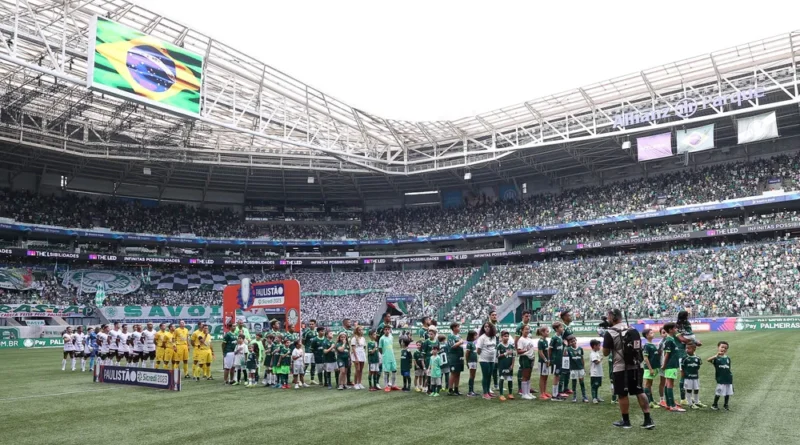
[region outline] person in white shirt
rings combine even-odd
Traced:
[[[308,387],[304,381],[305,363],[304,365],[305,353],[300,340],[296,341],[291,355],[292,361],[292,371],[294,388],[298,389],[301,387]],[[297,382],[299,377],[299,383]]]
[[[241,373],[242,369],[246,369],[244,365],[245,357],[248,350],[247,346],[244,341],[245,340],[243,335],[240,335],[238,339],[237,338],[237,343],[234,349],[234,366],[236,370],[236,381],[232,384],[239,385],[240,383],[238,380]]]
[[[591,390],[593,403],[596,404],[604,401],[598,397],[599,389],[602,384],[603,370],[603,356],[600,348],[601,342],[593,338],[590,342],[591,351],[590,356],[590,374]]]
[[[62,372],[65,371],[68,357],[72,359],[72,371],[75,371],[75,363],[73,338],[71,327],[67,327],[65,331],[62,333],[63,347]]]
[[[153,329],[153,323],[148,323],[146,330],[142,332],[143,348],[144,353],[143,354],[142,362],[144,367],[152,368],[155,360],[156,349],[156,345],[154,340],[155,336],[155,332]],[[147,361],[145,364],[145,359]]]
[[[99,356],[100,358],[99,363],[102,365],[110,365],[111,358],[110,357],[110,344],[109,327],[105,324],[101,326],[100,332],[97,335],[97,340],[99,351]]]
[[[516,345],[517,352],[520,356],[519,365],[519,371],[521,375],[521,398],[525,400],[532,400],[537,398],[530,393],[530,379],[533,366],[536,360],[535,341],[530,337],[531,331],[530,325],[523,325],[521,332]]]
[[[120,331],[119,327],[120,323],[115,321],[113,329],[110,329],[108,333],[109,339],[109,358],[115,365],[118,364],[122,357],[119,355],[118,336]]]
[[[86,356],[89,355],[84,352],[86,344],[86,336],[83,332],[83,327],[77,325],[76,332],[73,336],[73,340],[75,355],[75,357],[81,357],[81,369],[84,373],[86,369]]]
[[[361,383],[363,376],[363,368],[366,361],[366,341],[363,335],[363,327],[357,326],[354,331],[353,336],[350,340],[351,350],[351,360],[355,368],[355,375],[353,379],[354,383],[354,389],[358,390],[361,389],[365,389]]]
[[[130,339],[132,346],[131,358],[133,362],[135,367],[143,367],[144,360],[144,356],[142,338],[141,326],[137,324],[134,324]]]
[[[117,355],[118,359],[118,363],[120,364],[123,357],[126,361],[126,365],[129,365],[131,362],[131,351],[129,342],[130,336],[127,324],[122,324],[122,330],[117,334],[118,344],[118,350]]]
[[[478,355],[478,360],[482,373],[483,399],[490,399],[494,397],[490,392],[491,377],[494,373],[494,368],[497,357],[496,349],[497,339],[497,332],[494,324],[487,322],[483,324],[482,333],[476,343],[476,351]]]

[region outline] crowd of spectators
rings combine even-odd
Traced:
[[[409,271],[301,273],[287,274],[244,271],[230,272],[225,275],[241,278],[248,277],[254,282],[290,279],[297,279],[301,285],[303,310],[307,317],[323,321],[332,321],[346,317],[366,322],[385,309],[385,297],[390,296],[410,296],[415,298],[407,306],[409,316],[433,315],[438,308],[449,300],[475,270],[471,268],[452,268],[448,269],[421,269]],[[81,295],[76,287],[66,288],[52,270],[37,271],[37,284],[35,289],[23,290],[0,290],[0,303],[43,303],[60,305],[77,304],[93,304],[95,290],[87,286]],[[220,305],[222,300],[222,292],[204,288],[178,290],[158,289],[143,283],[136,291],[125,294],[108,293],[104,306],[135,305]],[[141,271],[123,270],[128,273],[140,277]],[[164,273],[174,272],[181,269],[165,267]]]
[[[360,295],[336,296],[322,296],[302,297],[302,309],[303,317],[307,319],[314,319],[321,323],[328,323],[342,320],[347,317],[362,324],[368,325],[374,320],[376,315],[385,309],[385,300],[386,294],[380,293],[369,293]]]
[[[785,241],[756,243],[712,248],[640,254],[625,254],[566,260],[552,260],[523,265],[497,266],[467,293],[461,304],[447,315],[448,319],[469,320],[478,319],[511,297],[515,291],[525,289],[553,289],[559,291],[541,311],[548,317],[565,308],[572,309],[577,318],[598,319],[610,306],[627,308],[632,318],[672,316],[684,308],[696,316],[710,316],[796,313],[800,307],[800,241],[791,239]]]
[[[571,308],[578,319],[597,319],[609,307],[626,307],[631,318],[670,316],[683,309],[690,310],[694,316],[712,316],[796,313],[800,307],[800,243],[796,238],[778,241],[747,243],[742,245],[637,254],[617,254],[567,259],[556,258],[528,264],[492,266],[488,274],[468,291],[460,303],[444,318],[465,321],[480,319],[492,308],[498,307],[520,289],[553,289],[559,291],[544,307],[542,313],[549,316],[564,308]],[[415,300],[407,305],[407,315],[413,318],[437,314],[438,309],[449,302],[475,270],[471,268],[453,268],[379,272],[352,272],[276,274],[264,274],[242,271],[238,276],[250,276],[254,281],[294,278],[301,282],[304,312],[322,321],[331,321],[347,317],[367,322],[384,309],[384,298],[393,295],[413,296]],[[123,295],[110,294],[105,305],[212,305],[221,303],[221,292],[207,289],[165,290],[143,285],[138,291]],[[76,295],[75,288],[65,289],[51,271],[37,271],[37,289],[23,291],[3,290],[0,296],[1,303],[39,302],[63,305],[92,302],[93,294]]]
[[[800,183],[800,154],[743,162],[737,162],[639,179],[611,183],[601,186],[566,189],[559,193],[534,195],[520,201],[500,201],[489,199],[474,199],[459,208],[417,207],[364,212],[361,225],[293,224],[250,224],[241,213],[230,209],[212,209],[173,204],[150,205],[141,201],[126,199],[96,199],[75,194],[43,195],[22,191],[0,190],[0,216],[23,222],[81,228],[101,227],[117,231],[174,235],[181,234],[215,237],[261,237],[277,239],[340,238],[400,238],[410,236],[454,234],[545,225],[591,219],[607,215],[636,212],[657,208],[759,195],[764,189],[764,183],[771,178],[780,178],[784,189],[797,190]]]

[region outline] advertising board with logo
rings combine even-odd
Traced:
[[[180,391],[181,387],[180,370],[169,370],[146,368],[137,368],[117,366],[96,366],[94,374],[94,381],[98,383],[107,383],[147,387],[157,389]]]

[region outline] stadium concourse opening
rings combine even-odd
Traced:
[[[226,286],[223,292],[223,324],[226,331],[229,325],[236,320],[237,312],[241,310],[252,313],[261,310],[280,309],[284,310],[286,327],[291,326],[295,332],[301,332],[300,283],[294,279],[278,281],[250,283],[250,279],[244,278],[240,284]]]

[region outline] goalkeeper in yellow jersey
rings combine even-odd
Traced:
[[[180,366],[180,362],[183,362],[183,372],[186,379],[190,378],[188,371],[189,347],[189,331],[185,326],[185,322],[181,320],[178,327],[174,332],[175,353],[173,357],[173,362],[177,370]]]

